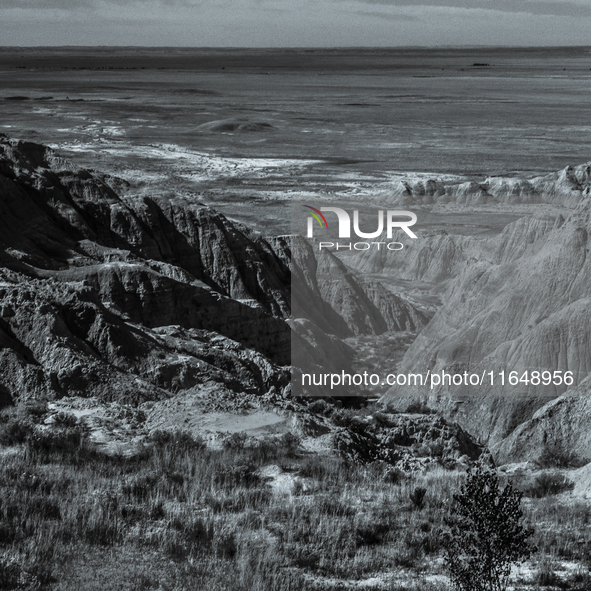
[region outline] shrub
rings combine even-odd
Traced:
[[[409,495],[409,497],[415,507],[420,510],[424,504],[424,499],[427,491],[426,488],[420,487],[415,487],[413,491]]]
[[[543,472],[537,476],[533,484],[526,488],[525,493],[527,496],[535,498],[541,498],[552,495],[556,495],[574,488],[574,483],[565,476],[557,472]]]
[[[393,466],[389,465],[384,469],[383,474],[383,479],[386,483],[393,484],[398,484],[404,479],[405,475],[403,471]]]
[[[496,472],[479,463],[467,471],[467,479],[459,494],[454,495],[451,511],[450,530],[446,546],[446,562],[452,584],[457,591],[501,591],[506,590],[512,563],[517,563],[529,558],[533,550],[529,543],[529,538],[533,535],[533,531],[524,528],[521,522],[523,515],[521,508],[522,493],[512,488],[510,483],[501,489]]]
[[[23,416],[28,418],[35,423],[40,423],[47,413],[47,403],[43,401],[29,400],[18,406],[19,412]]]
[[[154,444],[156,448],[162,448],[166,447],[174,449],[175,452],[198,451],[202,450],[207,446],[201,436],[194,436],[190,433],[185,431],[167,431],[159,430],[154,432],[150,436],[149,441]]]
[[[394,425],[389,415],[385,413],[380,411],[373,412],[373,418],[376,425],[387,428],[393,427]]]
[[[33,431],[27,438],[27,447],[30,452],[44,453],[61,452],[73,452],[79,449],[82,443],[83,434],[80,427],[62,429],[55,431],[51,430],[43,431]]]
[[[355,429],[362,425],[362,422],[354,411],[347,409],[337,409],[332,413],[331,418],[332,422],[337,426]]]
[[[373,546],[383,544],[390,531],[390,523],[379,521],[369,521],[371,522],[360,525],[356,528],[356,547],[367,546]]]
[[[248,435],[244,432],[235,432],[226,438],[223,442],[223,448],[228,449],[242,450],[245,446],[248,439]]]
[[[419,401],[410,403],[406,409],[405,413],[420,414],[432,414],[436,412],[429,407],[424,403]]]
[[[44,589],[53,579],[51,575],[51,567],[42,561],[36,561],[33,559],[23,560],[22,557],[18,560],[15,556],[9,557],[6,553],[0,556],[0,589],[8,591],[8,590],[29,591]]]
[[[260,482],[260,478],[256,472],[256,466],[249,464],[241,465],[224,465],[219,468],[215,474],[215,483],[219,486],[230,490],[237,486],[257,486]]]
[[[311,402],[308,406],[308,410],[310,413],[323,415],[328,416],[333,412],[334,406],[321,398]]]
[[[290,432],[288,432],[281,436],[280,441],[281,446],[285,449],[288,454],[295,454],[295,453],[299,447],[301,442],[299,437],[295,435]]]
[[[539,463],[542,468],[575,468],[580,467],[587,462],[578,457],[576,453],[566,448],[562,442],[553,442],[545,444],[539,459]]]
[[[69,414],[63,411],[59,411],[54,417],[55,424],[65,428],[70,427],[75,427],[78,421],[76,416],[72,414]]]
[[[17,416],[9,416],[5,422],[0,423],[0,445],[14,445],[24,443],[32,429],[33,425],[30,423]]]

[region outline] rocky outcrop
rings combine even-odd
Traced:
[[[418,241],[406,241],[405,248],[394,253],[381,249],[360,251],[346,261],[353,269],[369,273],[387,274],[404,280],[429,282],[437,285],[440,290],[448,281],[461,273],[469,262],[483,261],[496,264],[507,263],[520,258],[540,238],[565,221],[562,216],[555,217],[545,214],[540,214],[529,217],[521,218],[507,225],[498,236],[487,238],[449,234],[444,231],[436,232],[422,232]],[[387,242],[385,234],[380,240]]]
[[[500,462],[513,461],[543,461],[549,450],[556,455],[555,450],[564,455],[553,458],[564,463],[572,462],[580,464],[591,461],[591,381],[588,377],[581,384],[564,395],[550,401],[537,410],[530,419],[517,426],[509,436],[497,445],[494,451]]]
[[[330,252],[324,251],[315,256],[312,246],[302,238],[296,236],[290,238],[290,251],[292,274],[292,308],[294,318],[307,318],[328,333],[341,337],[364,335],[378,335],[388,331],[418,331],[428,322],[428,316],[403,298],[385,289],[381,283],[358,275]]]
[[[444,282],[456,275],[468,260],[486,256],[488,244],[487,240],[469,236],[450,235],[444,232],[421,235],[420,240],[406,243],[405,248],[394,253],[388,250],[376,249],[356,253],[348,262],[353,268],[370,273],[383,273],[407,280],[417,280],[438,283]],[[382,237],[382,241],[387,242],[386,238]]]
[[[289,298],[289,269],[266,242],[212,210],[180,200],[119,198],[112,188],[116,183],[84,170],[76,170],[47,147],[1,138],[0,143],[0,262],[3,266],[0,293],[0,366],[2,370],[2,401],[21,397],[53,398],[69,395],[136,402],[169,396],[174,391],[213,381],[240,392],[265,392],[272,387],[286,388],[290,376],[256,351],[284,364],[290,361]]]
[[[468,464],[481,456],[483,450],[473,438],[456,424],[451,424],[441,417],[432,415],[376,413],[365,417],[352,417],[345,411],[335,411],[330,422],[342,428],[333,434],[335,447],[341,454],[355,462],[381,461],[394,465],[404,472],[440,465],[451,467]]]
[[[132,258],[165,262],[182,269],[221,293],[235,299],[256,300],[272,314],[286,317],[289,312],[289,270],[275,255],[268,243],[211,209],[179,198],[119,198],[105,181],[87,171],[71,171],[49,148],[0,138],[0,158],[2,162],[2,240],[24,261],[42,268],[60,268],[85,265],[89,263]]]
[[[591,194],[591,164],[587,163],[574,167],[569,167],[557,172],[533,178],[507,177],[490,177],[483,179],[467,179],[463,177],[446,177],[439,179],[409,178],[397,179],[391,188],[392,203],[407,206],[419,206],[450,203],[469,206],[493,204],[546,203],[575,209],[580,202]]]
[[[12,398],[54,399],[64,396],[97,397],[104,401],[113,400],[135,403],[168,397],[171,393],[192,388],[200,384],[215,382],[237,392],[265,393],[271,388],[286,388],[290,373],[272,364],[262,355],[212,331],[170,326],[151,329],[111,311],[101,301],[96,291],[88,283],[82,282],[32,279],[14,272],[2,271],[0,279],[0,361],[3,389]]]
[[[50,150],[42,146],[0,138],[0,215],[0,263],[29,276],[88,282],[103,302],[129,316],[133,321],[150,327],[173,324],[219,332],[261,351],[280,363],[289,363],[289,328],[285,320],[289,315],[289,269],[264,240],[212,210],[180,199],[119,198],[105,181],[87,171],[75,171]]]
[[[321,299],[342,318],[343,336],[381,334],[387,331],[397,331],[402,330],[417,331],[426,324],[427,318],[407,301],[386,290],[379,282],[356,276],[342,262],[329,252],[325,252],[318,256],[316,278]]]
[[[249,229],[233,222],[211,209],[191,203],[185,199],[173,198],[142,198],[126,198],[128,205],[142,222],[157,245],[162,260],[172,265],[180,267],[219,292],[236,300],[255,300],[273,315],[284,317],[289,316],[289,292],[290,278],[288,265],[277,256],[267,241],[251,234]]]
[[[573,371],[576,386],[591,372],[591,324],[591,268],[588,255],[591,220],[591,202],[587,199],[568,220],[517,222],[505,231],[505,247],[487,261],[477,261],[467,264],[448,292],[446,302],[411,346],[398,371],[428,372],[481,372],[517,371],[521,377],[524,371]],[[568,388],[564,385],[535,385],[522,382],[515,386],[500,387],[498,381],[493,385],[486,381],[476,389],[472,386],[437,387],[428,391],[419,389],[414,393],[430,396],[429,404],[439,409],[490,444],[497,445],[553,397],[562,395]],[[392,389],[390,396],[404,396],[412,393],[408,387]],[[517,232],[522,236],[520,241],[513,238]]]

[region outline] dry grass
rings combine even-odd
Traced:
[[[0,589],[167,590],[297,590],[352,588],[370,578],[364,589],[446,589],[444,583],[425,582],[425,575],[441,574],[442,536],[452,496],[459,488],[465,474],[440,468],[408,477],[383,464],[355,465],[334,457],[309,456],[299,450],[295,437],[253,444],[240,436],[222,450],[212,450],[184,434],[155,436],[142,455],[133,458],[107,457],[88,447],[76,426],[63,424],[51,434],[25,437],[13,453],[3,455],[0,467]],[[563,558],[582,561],[577,580],[584,580],[588,566],[582,558],[591,552],[590,510],[585,504],[560,505],[552,497],[527,500],[526,519],[536,530],[535,544],[554,561]],[[276,492],[260,474],[261,466],[276,464],[297,482],[291,492]],[[547,569],[538,571],[537,586],[551,579]],[[562,588],[579,589],[574,578]],[[21,439],[18,427],[9,428]]]

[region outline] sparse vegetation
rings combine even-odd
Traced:
[[[588,461],[581,458],[573,451],[569,449],[560,442],[553,442],[545,444],[539,459],[539,463],[542,468],[576,468],[585,465]]]
[[[574,488],[574,483],[571,481],[564,475],[558,472],[543,472],[537,476],[532,484],[525,489],[525,494],[530,497],[541,498],[551,495],[556,495]]]
[[[236,444],[214,451],[186,433],[154,432],[142,453],[130,458],[104,455],[88,445],[81,428],[62,421],[50,430],[35,429],[0,464],[0,574],[5,589],[174,589],[318,589],[315,579],[358,580],[401,567],[417,574],[429,557],[440,552],[439,529],[435,524],[445,496],[457,485],[455,473],[439,472],[437,492],[424,497],[422,513],[408,511],[408,498],[428,484],[423,477],[408,479],[385,462],[358,466],[337,457],[308,456],[301,451],[298,438],[290,434],[256,441],[242,435],[231,437]],[[260,469],[269,464],[282,466],[301,485],[290,494],[275,494]],[[107,571],[111,587],[87,582]]]
[[[432,464],[427,472],[405,472],[385,462],[356,463],[344,458],[304,453],[296,436],[290,434],[256,440],[241,433],[229,438],[232,443],[217,450],[207,448],[203,440],[182,432],[154,432],[141,453],[129,458],[105,455],[88,445],[82,426],[64,417],[49,429],[21,409],[13,409],[6,414],[13,423],[16,417],[32,429],[4,452],[0,469],[0,588],[63,591],[74,589],[104,590],[195,589],[237,590],[336,589],[345,584],[355,585],[378,576],[379,583],[368,589],[446,590],[441,560],[447,548],[445,516],[449,514],[450,501],[465,481],[465,473]],[[561,509],[546,498],[532,497],[527,512],[528,520],[548,523],[546,528],[536,532],[534,542],[549,555],[572,560],[591,545],[591,513],[584,504]],[[272,466],[293,483],[292,489],[277,490],[264,468]],[[439,576],[441,582],[423,580],[427,574]],[[536,567],[537,581],[546,580],[541,568]],[[572,589],[582,588],[572,575]],[[584,579],[583,569],[576,577]]]

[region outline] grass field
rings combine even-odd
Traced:
[[[0,582],[1,589],[110,590],[224,590],[349,589],[443,590],[448,588],[443,559],[445,525],[454,493],[458,491],[466,473],[439,467],[423,473],[404,474],[383,463],[353,465],[340,458],[304,453],[295,436],[257,441],[236,434],[220,449],[211,449],[185,434],[154,433],[142,454],[130,458],[101,455],[86,444],[80,428],[67,419],[49,432],[30,427],[40,417],[22,409],[10,412],[0,431]],[[589,589],[590,505],[568,497],[569,481],[540,477],[531,484],[521,483],[528,496],[524,499],[525,523],[535,529],[534,542],[538,549],[532,562],[515,572],[516,588]],[[416,490],[425,488],[424,499]]]

